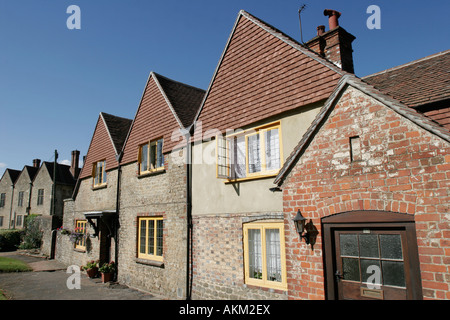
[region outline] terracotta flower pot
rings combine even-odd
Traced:
[[[96,266],[95,268],[87,269],[86,271],[89,278],[94,278],[96,277],[98,272],[98,268]]]
[[[114,273],[101,273],[102,278],[102,282],[104,283],[112,281]]]

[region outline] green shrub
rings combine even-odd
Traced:
[[[12,251],[17,249],[20,244],[21,238],[23,231],[13,229],[15,230],[0,230],[0,251]]]
[[[25,225],[24,232],[22,237],[22,241],[19,247],[21,249],[31,249],[40,248],[42,241],[42,232],[40,229],[40,222],[36,219],[39,215],[30,215],[25,218]]]

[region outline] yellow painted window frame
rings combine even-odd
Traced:
[[[161,138],[151,140],[143,144],[139,145],[138,152],[138,165],[139,175],[141,175],[154,172],[161,171],[165,169],[164,164],[164,156],[163,151],[164,141],[163,137],[159,137]],[[158,162],[157,158],[158,152],[158,141],[159,141],[162,140],[161,148],[162,160],[162,166],[156,167],[155,168],[151,162],[151,147],[155,145],[156,145],[156,156],[155,154],[156,163]],[[147,145],[147,170],[142,170],[141,166],[142,158],[142,148]]]
[[[274,222],[255,222],[247,223],[243,225],[244,268],[245,282],[247,284],[256,286],[283,290],[287,289],[286,266],[285,241],[284,232],[284,222],[272,221]],[[280,237],[280,260],[282,281],[280,282],[267,280],[267,259],[266,236],[266,229],[278,229]],[[249,247],[248,240],[249,242],[248,232],[250,229],[255,230],[260,230],[261,236],[262,270],[262,279],[257,279],[250,277],[249,270]]]
[[[86,235],[87,229],[87,221],[85,220],[76,220],[75,225],[75,232],[80,232]],[[82,238],[76,241],[75,244],[75,248],[81,250],[86,250],[86,237],[82,237]]]
[[[106,159],[100,161],[98,161],[93,164],[92,174],[93,180],[93,188],[100,187],[107,185],[106,165]],[[99,171],[96,169],[98,168],[101,163],[102,165],[101,179],[99,178],[97,183],[96,181],[99,174]]]
[[[222,139],[218,136],[216,136],[216,178],[223,178],[219,173],[220,160],[219,157],[219,140],[224,140],[226,146],[226,150],[230,150],[230,145],[229,138],[245,136],[246,177],[234,179],[232,181],[240,181],[249,180],[257,178],[268,177],[277,175],[280,169],[283,167],[284,163],[281,123],[279,121],[261,126],[231,134]],[[267,166],[265,154],[265,133],[276,128],[278,131],[278,138],[280,158],[280,167],[276,169],[266,170]],[[261,171],[252,173],[249,172],[248,138],[255,135],[259,135],[260,154],[261,162]],[[226,164],[228,175],[229,177],[231,175],[231,166],[228,152],[226,155]]]
[[[156,261],[162,262],[164,254],[164,231],[163,232],[162,254],[157,256],[157,222],[162,220],[163,226],[163,230],[164,228],[164,222],[163,217],[139,217],[137,226],[138,230],[137,237],[138,242],[137,245],[137,257],[141,259],[151,260]],[[148,245],[149,220],[154,222],[153,246],[153,250],[154,254],[148,254],[149,244]],[[145,227],[145,253],[141,253],[141,222],[146,220]]]

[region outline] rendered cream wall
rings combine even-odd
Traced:
[[[282,192],[273,192],[269,190],[273,185],[274,177],[245,181],[234,183],[224,183],[225,179],[217,179],[216,174],[215,153],[216,141],[214,140],[194,144],[193,149],[192,182],[192,205],[193,215],[224,214],[247,213],[281,212],[283,209],[282,196]],[[303,109],[295,114],[286,115],[280,119],[281,124],[283,151],[283,158],[286,159],[298,143],[320,110],[323,103],[319,103]],[[278,120],[276,119],[269,119],[267,124]]]

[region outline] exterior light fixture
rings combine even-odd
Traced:
[[[303,238],[305,239],[305,243],[308,244],[310,243],[310,237],[308,232],[305,233],[304,234],[307,221],[307,219],[303,217],[299,209],[297,213],[297,214],[293,220],[297,231],[299,234],[301,239]]]

